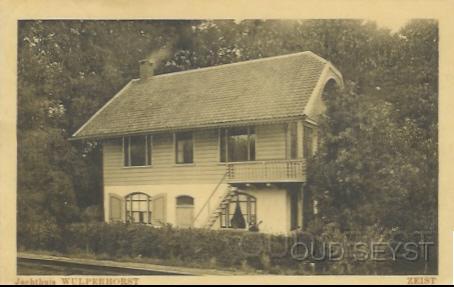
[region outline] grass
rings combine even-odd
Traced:
[[[128,275],[126,274],[121,274],[114,272],[93,270],[88,268],[79,268],[63,266],[46,265],[21,262],[17,264],[17,275],[77,275]]]
[[[34,250],[28,250],[22,249],[18,252],[27,252],[39,255],[61,257],[84,259],[100,260],[104,260],[128,263],[136,263],[157,265],[184,268],[193,268],[197,269],[215,271],[233,273],[233,275],[261,275],[268,274],[291,275],[308,275],[307,271],[303,269],[305,265],[299,270],[284,268],[277,266],[271,266],[267,270],[255,269],[251,267],[245,262],[237,268],[232,267],[228,268],[225,267],[221,268],[214,262],[206,262],[205,264],[195,263],[188,264],[188,263],[176,259],[168,260],[150,258],[134,257],[124,257],[114,258],[106,254],[95,254],[78,250],[66,253],[56,252],[58,251]],[[110,275],[108,274],[95,274],[90,270],[75,268],[68,269],[62,268],[57,268],[54,266],[34,266],[31,264],[22,264],[18,264],[18,275],[69,275],[73,274],[82,275]],[[81,273],[73,273],[75,272],[83,272]]]

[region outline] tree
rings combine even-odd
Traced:
[[[397,231],[409,234],[419,231],[429,232],[436,242],[437,224],[437,118],[436,114],[437,98],[437,36],[435,23],[415,21],[408,24],[399,34],[394,36],[395,45],[389,47],[388,55],[393,55],[394,66],[391,70],[387,65],[388,60],[384,59],[380,61],[384,65],[367,75],[362,76],[363,79],[371,79],[376,88],[363,81],[347,82],[345,90],[334,94],[325,99],[327,104],[326,119],[321,123],[323,143],[317,156],[310,164],[307,186],[319,202],[321,212],[319,220],[326,226],[333,224],[338,227],[341,233],[350,231],[369,232],[372,225],[375,231],[387,234],[386,240],[392,240],[392,234]],[[398,264],[394,266],[396,272],[409,265],[416,269],[410,271],[436,272],[436,257],[432,261],[421,264]],[[419,45],[420,38],[429,41],[429,45]],[[419,35],[411,40],[404,34]],[[325,232],[319,227],[319,232]]]
[[[53,218],[58,225],[63,226],[67,222],[79,220],[79,210],[100,203],[102,198],[101,145],[96,142],[69,143],[68,138],[116,92],[131,79],[138,76],[138,60],[148,57],[150,53],[174,41],[190,22],[134,21],[21,21],[19,25],[18,48],[18,193],[19,228],[30,223],[43,222],[42,216]]]

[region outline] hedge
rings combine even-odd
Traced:
[[[179,229],[168,226],[159,228],[141,225],[128,224],[86,223],[74,223],[59,229],[50,224],[35,225],[31,228],[23,228],[19,230],[18,239],[18,245],[20,249],[29,250],[43,250],[71,254],[85,252],[97,256],[107,257],[111,259],[127,258],[156,259],[168,262],[177,262],[182,265],[189,266],[240,268],[240,269],[249,268],[263,270],[273,273],[278,273],[285,269],[304,274],[310,272],[307,264],[292,258],[290,253],[291,247],[296,238],[250,232],[221,230],[189,229]]]

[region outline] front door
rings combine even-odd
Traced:
[[[176,212],[176,225],[179,227],[183,228],[187,228],[192,227],[193,219],[193,210],[194,210],[193,206],[178,206]]]
[[[193,226],[194,214],[194,201],[192,197],[188,196],[179,196],[176,200],[176,226],[179,227],[184,228],[188,228]]]

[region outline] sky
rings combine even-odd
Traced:
[[[400,18],[383,17],[379,18],[371,18],[366,20],[371,20],[376,22],[378,26],[386,27],[387,28],[391,29],[392,32],[396,32],[396,31],[407,23],[410,19]]]
[[[398,17],[384,16],[385,15],[377,17],[369,18],[361,18],[363,19],[376,22],[378,26],[388,28],[392,31],[390,32],[396,32],[403,26],[412,19]],[[235,22],[238,23],[245,19],[234,19]]]

